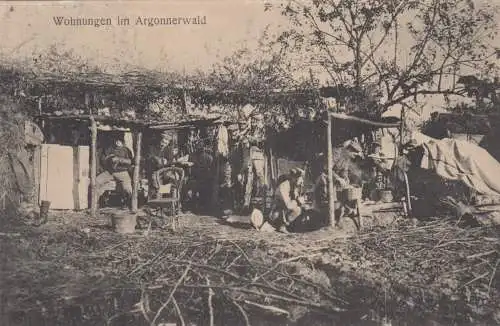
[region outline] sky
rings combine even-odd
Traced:
[[[155,69],[172,69],[189,71],[199,68],[204,69],[218,61],[220,57],[230,55],[234,50],[247,45],[254,49],[256,41],[268,24],[272,24],[277,28],[286,21],[275,11],[264,11],[264,4],[259,0],[208,0],[160,1],[108,1],[22,2],[1,3],[0,7],[1,50],[3,55],[23,57],[29,56],[35,51],[41,51],[51,45],[72,49],[84,57],[98,64],[111,65],[118,64],[130,64]],[[134,26],[137,16],[146,17],[201,17],[206,16],[206,25],[148,26]],[[53,16],[89,17],[112,17],[114,26],[91,27],[87,26],[56,26]],[[130,18],[131,26],[116,26],[117,16]]]

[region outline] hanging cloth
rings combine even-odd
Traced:
[[[133,157],[134,155],[134,143],[133,136],[131,132],[125,132],[124,135],[124,146],[128,148],[131,152]]]
[[[229,154],[229,137],[227,128],[225,126],[221,125],[218,130],[217,137],[217,153],[226,158]]]

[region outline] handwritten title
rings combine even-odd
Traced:
[[[145,26],[149,27],[160,26],[191,25],[203,25],[207,24],[207,20],[206,16],[164,17],[142,17],[138,16],[134,18],[126,17],[121,17],[119,16],[115,18],[107,17],[81,17],[59,16],[53,16],[53,23],[57,26],[65,27],[74,26],[87,26],[91,27],[112,26]]]

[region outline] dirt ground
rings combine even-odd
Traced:
[[[173,232],[168,229],[154,229],[149,233],[141,229],[130,235],[116,234],[110,227],[111,210],[101,212],[99,218],[93,219],[84,213],[68,212],[51,212],[48,223],[38,227],[22,224],[5,226],[0,234],[2,268],[0,276],[2,325],[167,325],[167,321],[183,325],[213,324],[206,321],[215,319],[214,325],[303,325],[313,323],[319,325],[500,325],[500,282],[497,270],[500,254],[499,230],[494,228],[461,229],[440,221],[432,221],[416,226],[399,217],[400,211],[393,207],[378,207],[366,215],[364,231],[357,233],[347,221],[343,231],[327,229],[301,234],[290,234],[258,232],[245,223],[227,223],[218,218],[188,214],[180,217],[181,228]],[[161,323],[160,305],[151,303],[158,312],[158,320],[153,320],[136,304],[145,302],[140,289],[154,289],[160,281],[171,290],[169,298],[173,296],[184,271],[181,259],[187,251],[191,252],[188,264],[205,268],[208,273],[225,273],[234,278],[250,278],[251,270],[236,268],[234,262],[243,256],[252,265],[261,265],[264,271],[250,283],[261,288],[252,301],[242,295],[228,295],[246,318],[231,320],[200,307],[201,318],[192,320],[189,305],[208,306],[195,300],[197,295],[179,301]],[[221,282],[212,289],[230,285],[227,276],[210,279]],[[206,288],[199,285],[199,297],[204,297]],[[129,313],[135,316],[128,319],[114,318]],[[175,263],[167,264],[166,256],[175,258]],[[230,264],[228,257],[239,251]],[[229,291],[241,291],[240,287],[233,286]],[[276,272],[283,276],[274,278],[269,275]],[[211,303],[209,307],[219,307],[219,303]],[[287,296],[285,288],[295,296]],[[144,271],[138,278],[136,270]],[[224,258],[216,258],[224,251]],[[280,295],[265,291],[271,289]],[[228,308],[213,308],[218,311]],[[216,270],[224,265],[223,271]]]

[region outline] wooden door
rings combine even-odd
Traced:
[[[40,189],[40,201],[44,200],[51,201],[51,209],[67,209],[76,210],[88,208],[89,161],[89,146],[83,146],[73,147],[50,144],[43,144],[41,150]]]

